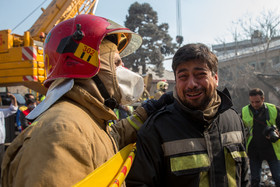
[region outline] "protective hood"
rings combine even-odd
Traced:
[[[100,46],[100,70],[98,74],[97,74],[99,78],[100,78],[108,92],[110,96],[111,97],[115,98],[118,103],[120,103],[121,99],[121,95],[116,75],[116,70],[114,62],[114,57],[116,52],[118,52],[117,47],[116,45],[108,40],[104,39],[106,40],[103,40]]]

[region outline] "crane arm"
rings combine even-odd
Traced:
[[[66,20],[73,17],[78,14],[87,14],[91,12],[89,11],[92,11],[96,5],[96,0],[53,0],[46,9],[42,9],[43,13],[41,15],[31,27],[29,30],[31,37],[35,40],[40,40],[40,36],[42,32],[44,33],[48,33],[53,27],[54,26],[62,21]]]

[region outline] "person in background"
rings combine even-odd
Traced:
[[[5,122],[5,118],[6,118],[17,112],[18,108],[18,106],[16,98],[13,94],[9,93],[7,93],[8,97],[11,99],[11,103],[9,108],[0,108],[0,163],[2,163],[3,156],[5,151],[5,144],[4,146],[6,135]]]
[[[28,109],[26,103],[28,99],[34,99],[35,101],[35,97],[34,95],[30,93],[26,93],[24,96],[25,101],[25,105],[19,107],[16,115],[16,122],[18,131],[21,132],[22,130],[22,129],[21,118],[20,120],[22,113],[22,111],[24,111]]]
[[[168,88],[168,84],[166,80],[161,80],[163,81],[159,81],[157,84],[157,88],[156,92],[154,96],[154,99],[158,100],[165,92],[166,94],[166,92]]]
[[[32,123],[27,129],[20,133],[7,149],[2,166],[2,186],[72,186],[84,178],[107,161],[125,146],[136,141],[136,133],[153,109],[157,110],[164,106],[164,100],[146,103],[151,107],[139,106],[132,115],[109,127],[109,120],[118,120],[113,110],[119,103],[125,105],[136,101],[140,96],[144,87],[143,77],[123,67],[118,65],[122,57],[134,52],[141,44],[141,37],[128,29],[108,19],[88,14],[82,14],[57,24],[48,34],[44,43],[44,53],[47,78],[44,84],[48,89],[46,97],[27,117]]]
[[[156,112],[149,118],[138,132],[136,145],[137,147],[137,153],[130,172],[129,173],[126,182],[127,186],[147,186],[151,187],[162,186],[168,186],[177,187],[186,186],[190,187],[209,186],[215,187],[222,186],[249,186],[248,163],[248,159],[246,154],[244,129],[242,121],[239,115],[232,107],[232,103],[229,93],[226,88],[223,92],[217,90],[218,82],[218,60],[215,54],[205,45],[200,43],[186,45],[178,49],[173,58],[172,66],[175,76],[176,86],[174,87],[173,94],[175,101],[171,104]]]
[[[35,99],[31,98],[30,98],[26,100],[26,108],[27,106],[26,110],[21,111],[20,115],[21,129],[23,130],[27,128],[31,123],[26,117],[37,105],[37,103]]]
[[[34,99],[35,99],[35,96],[31,93],[26,93],[24,96],[24,97],[27,102],[27,99],[31,99],[29,98]]]
[[[249,134],[247,141],[247,149],[250,162],[251,178],[251,183],[252,187],[259,187],[260,185],[262,166],[263,161],[266,160],[272,173],[272,177],[275,182],[276,187],[280,187],[280,142],[279,138],[280,118],[279,114],[280,108],[273,104],[265,102],[265,96],[263,91],[259,88],[254,88],[249,91],[249,99],[250,103],[242,108],[242,118],[245,125],[248,129]]]
[[[37,102],[38,104],[42,102],[45,98],[45,95],[40,94]]]

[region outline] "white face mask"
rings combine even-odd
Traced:
[[[118,66],[116,69],[116,75],[119,85],[121,93],[121,103],[119,104],[127,105],[131,104],[135,102],[139,99],[142,94],[144,90],[144,83],[143,78],[139,75],[121,66]]]

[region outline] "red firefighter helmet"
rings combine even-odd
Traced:
[[[100,69],[99,46],[104,37],[106,36],[117,45],[121,57],[128,55],[138,49],[142,41],[141,36],[114,22],[105,18],[87,14],[78,15],[74,18],[69,19],[58,24],[48,34],[44,43],[44,60],[47,73],[47,78],[44,83],[47,88],[52,81],[58,78],[90,78],[96,75]]]

